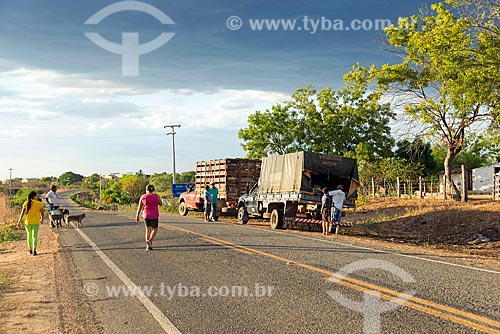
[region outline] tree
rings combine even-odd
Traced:
[[[95,173],[83,178],[81,187],[90,190],[90,191],[95,198],[99,197],[99,193],[102,188],[101,177],[97,174]]]
[[[479,57],[477,42],[480,36],[471,34],[471,20],[455,16],[452,10],[446,8],[444,3],[431,5],[432,13],[400,19],[397,25],[393,25],[386,30],[389,44],[404,58],[401,63],[392,65],[387,64],[378,69],[372,66],[371,70],[372,78],[377,79],[379,89],[397,95],[403,102],[405,112],[414,120],[419,121],[424,125],[423,134],[438,138],[447,151],[444,162],[445,176],[445,196],[454,192],[460,194],[452,179],[451,170],[454,159],[464,148],[466,136],[479,122],[491,123],[494,118],[493,102],[497,96],[496,86],[490,84],[498,77],[490,70],[476,65]]]
[[[292,110],[286,105],[277,104],[264,112],[258,111],[248,117],[248,128],[239,129],[238,137],[243,140],[242,147],[247,153],[248,158],[257,159],[275,154],[284,154],[298,150],[300,145],[297,142],[297,132],[298,120],[296,112]]]
[[[282,154],[304,150],[370,160],[391,155],[391,151],[394,141],[390,133],[389,121],[395,117],[388,104],[380,104],[381,92],[368,93],[368,71],[361,70],[344,76],[345,87],[337,91],[327,88],[317,92],[312,85],[299,89],[293,94],[290,101],[274,105],[271,109],[264,112],[258,111],[248,117],[248,127],[239,130],[239,138],[243,140],[242,146],[248,153],[248,158],[260,158],[274,154]]]
[[[149,182],[155,186],[157,192],[167,192],[171,191],[173,180],[172,174],[171,174],[164,173],[152,176],[151,177]]]
[[[419,163],[424,166],[423,173],[425,175],[431,175],[434,171],[437,165],[435,160],[433,154],[432,148],[430,143],[425,143],[418,137],[415,141],[410,141],[406,139],[398,142],[397,147],[395,153],[395,157],[402,158],[411,163]]]
[[[74,173],[70,171],[62,174],[58,179],[59,183],[66,186],[74,184],[83,180],[84,176],[79,174]]]
[[[146,187],[148,183],[148,179],[142,176],[138,175],[128,175],[124,177],[119,181],[121,186],[122,202],[133,203],[138,201],[142,194],[144,194]]]
[[[39,181],[43,183],[48,183],[55,182],[59,179],[58,178],[53,176],[49,176],[47,177],[41,177]]]

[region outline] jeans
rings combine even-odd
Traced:
[[[342,209],[337,209],[339,208],[334,207],[334,210],[332,212],[332,222],[335,222],[340,223],[341,219],[342,211]]]

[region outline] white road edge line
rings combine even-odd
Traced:
[[[160,325],[168,334],[182,334],[169,319],[164,315],[162,311],[153,304],[150,299],[145,296],[142,290],[138,288],[134,282],[117,266],[103,252],[80,228],[76,228],[74,224],[70,223],[73,227],[80,235],[95,251],[103,261],[130,290],[131,291],[140,292],[135,294],[137,298]]]

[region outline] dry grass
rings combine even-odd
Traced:
[[[10,207],[10,203],[8,197],[0,192],[0,243],[4,242],[11,241],[19,240],[23,233],[15,229],[15,223],[17,214],[16,210],[15,210]]]
[[[1,193],[0,194],[0,224],[5,224],[9,223],[10,225],[15,218],[14,210],[10,207],[9,199],[8,198],[5,194]]]
[[[354,221],[355,225],[350,234],[419,244],[438,245],[455,245],[466,246],[469,250],[476,249],[500,249],[500,201],[482,200],[473,200],[467,203],[458,202],[451,200],[429,199],[410,199],[381,198],[368,200],[354,212],[347,213],[347,220]]]

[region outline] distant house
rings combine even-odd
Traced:
[[[473,192],[480,194],[493,194],[494,187],[495,181],[495,174],[500,173],[500,162],[493,164],[488,166],[477,168],[472,171],[473,187]]]
[[[455,168],[451,170],[452,178],[452,179],[454,183],[461,192],[462,180],[462,169],[460,168]],[[470,190],[469,191],[473,189],[472,174],[472,170],[468,168],[465,169],[465,170],[467,174],[467,190]],[[444,171],[438,173],[440,189],[440,193],[444,193]]]

